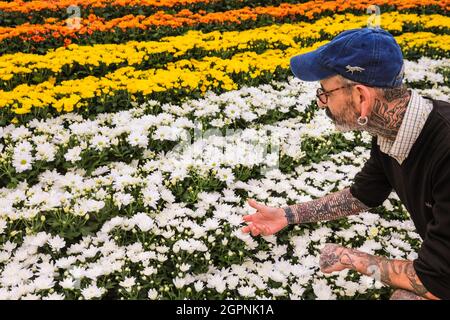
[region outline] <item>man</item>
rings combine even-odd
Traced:
[[[292,57],[290,63],[293,74],[304,81],[319,81],[321,86],[317,91],[318,107],[324,108],[339,130],[365,130],[373,136],[370,158],[355,178],[351,187],[316,200],[282,208],[273,208],[249,200],[249,205],[257,209],[255,214],[243,216],[248,225],[242,228],[243,232],[251,232],[252,236],[274,234],[288,225],[336,219],[350,215],[357,214],[382,204],[394,189],[409,212],[417,230],[423,241],[416,260],[392,260],[333,244],[326,244],[321,253],[319,265],[324,273],[350,269],[372,277],[376,269],[382,282],[396,289],[391,299],[450,299],[450,103],[423,98],[413,90],[408,90],[403,84],[404,69],[402,52],[392,35],[382,29],[363,28],[345,31],[325,45],[312,52]]]

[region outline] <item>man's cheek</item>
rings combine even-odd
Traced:
[[[330,119],[335,120],[335,118],[328,107],[327,107],[325,111],[326,114]]]

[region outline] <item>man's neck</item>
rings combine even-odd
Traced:
[[[397,96],[381,98],[376,98],[367,126],[365,130],[374,135],[378,135],[386,138],[392,141],[394,141],[399,131],[411,97],[409,90],[406,90]]]

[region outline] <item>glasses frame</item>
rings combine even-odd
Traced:
[[[340,87],[330,90],[326,91],[321,87],[316,90],[316,96],[319,101],[324,104],[327,104],[328,100],[328,98],[330,95],[332,93],[338,90],[351,87],[357,84],[355,84],[355,83],[353,84],[348,84],[344,86]],[[325,101],[322,100],[322,96],[325,97]]]

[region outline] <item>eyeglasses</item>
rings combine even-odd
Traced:
[[[316,92],[316,96],[320,101],[321,103],[325,104],[328,102],[328,98],[331,93],[338,90],[345,88],[351,87],[355,85],[356,84],[349,84],[332,90],[326,91],[322,88],[318,88]]]

